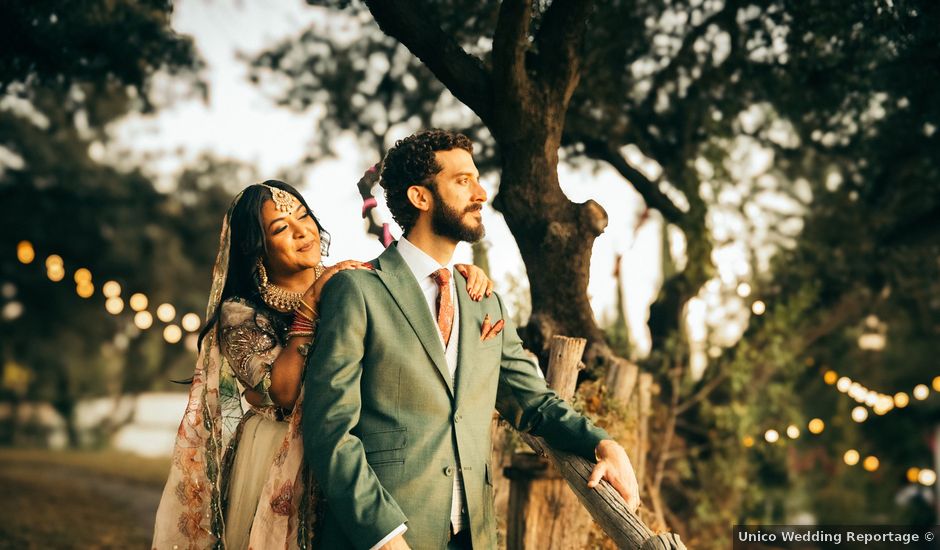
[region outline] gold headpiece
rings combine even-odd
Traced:
[[[264,184],[258,184],[267,188],[271,193],[273,201],[277,210],[284,213],[290,213],[293,209],[296,199],[292,194],[285,190]]]

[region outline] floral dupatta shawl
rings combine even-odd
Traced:
[[[221,352],[218,326],[206,333],[197,360],[186,409],[178,430],[170,472],[157,513],[152,548],[156,550],[225,548],[224,504],[227,464],[234,459],[235,432],[244,415],[238,383],[232,368]],[[296,548],[306,548],[314,510],[307,510],[314,484],[304,479],[300,425],[303,395],[302,389],[289,420],[288,432],[277,453],[261,494],[250,535],[250,547],[254,550]],[[219,250],[214,268],[206,319],[212,319],[218,309],[226,279],[231,241],[229,225],[232,211],[240,198],[240,193],[233,202],[223,222]]]

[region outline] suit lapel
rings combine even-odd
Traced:
[[[375,272],[407,319],[441,377],[452,399],[454,395],[454,390],[441,343],[437,325],[431,315],[425,298],[410,269],[397,250],[396,245],[392,243],[379,258]]]
[[[452,280],[456,286],[458,306],[459,306],[460,325],[458,345],[458,356],[456,373],[457,391],[458,398],[463,394],[463,390],[468,383],[473,367],[472,363],[479,343],[481,324],[479,317],[479,304],[470,299],[466,286],[466,280],[454,269]]]

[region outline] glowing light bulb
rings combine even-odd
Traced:
[[[894,403],[897,408],[902,408],[906,407],[909,403],[909,398],[907,394],[903,392],[899,392],[894,395]]]
[[[937,478],[936,474],[933,470],[927,469],[922,469],[918,474],[918,482],[926,486],[931,486],[935,483]]]
[[[115,281],[111,280],[105,283],[102,288],[102,292],[105,297],[108,298],[118,297],[121,292],[121,287],[119,283]]]
[[[156,311],[157,318],[162,321],[167,323],[173,320],[176,315],[176,311],[173,305],[167,303],[159,305]]]
[[[183,329],[189,332],[194,332],[199,330],[201,323],[200,319],[198,315],[194,313],[188,313],[183,316],[181,320],[181,324]]]
[[[93,295],[94,291],[94,287],[92,283],[88,282],[80,282],[76,287],[76,292],[80,297],[85,299],[89,298]]]
[[[130,307],[135,311],[141,312],[147,308],[149,302],[147,296],[141,293],[135,293],[130,297],[129,302]]]
[[[174,324],[170,324],[164,328],[163,336],[166,341],[171,344],[175,344],[179,342],[182,337],[182,331],[180,327]]]
[[[35,258],[35,251],[32,245],[29,241],[20,241],[17,246],[17,259],[24,264],[30,264]]]
[[[145,330],[151,327],[153,323],[153,316],[147,311],[140,311],[135,314],[134,321],[135,326],[141,330]]]
[[[858,451],[854,450],[855,449],[850,449],[845,453],[843,458],[845,463],[850,466],[856,465],[859,461],[860,457]]]
[[[80,268],[75,271],[74,276],[74,281],[78,284],[85,282],[92,282],[92,275],[90,271],[86,268]]]
[[[813,418],[808,424],[808,430],[813,434],[817,435],[823,432],[825,427],[825,423],[820,418]]]
[[[122,312],[124,308],[124,302],[119,296],[113,296],[106,299],[105,304],[105,308],[110,314],[116,315]]]

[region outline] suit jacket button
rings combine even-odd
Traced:
[[[444,474],[447,476],[451,476],[453,473],[453,468],[450,466],[449,466],[444,469]]]

